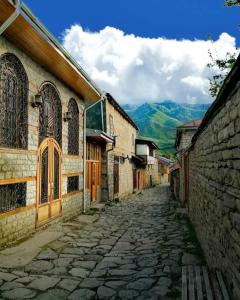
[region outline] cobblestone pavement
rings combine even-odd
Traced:
[[[87,217],[85,222],[77,218],[60,226],[64,233],[62,237],[46,246],[32,262],[25,266],[14,270],[0,268],[0,299],[33,299],[43,300],[48,299],[55,300],[68,299],[72,300],[87,299],[180,299],[181,293],[181,266],[187,264],[200,264],[201,260],[197,255],[199,250],[192,239],[186,220],[176,217],[176,202],[170,198],[167,187],[162,186],[143,191],[140,195],[131,196],[128,200],[110,206],[106,206],[105,211],[97,215]]]

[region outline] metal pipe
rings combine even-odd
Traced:
[[[3,32],[16,20],[20,13],[21,9],[22,0],[16,0],[15,6],[16,8],[12,15],[0,26],[0,34],[1,36]]]
[[[87,107],[85,107],[84,112],[84,130],[83,128],[84,134],[84,151],[83,168],[83,212],[86,213],[86,128],[87,130],[86,125],[87,111],[96,105],[101,102],[101,103],[106,100],[106,97],[104,92],[101,97],[98,101]]]

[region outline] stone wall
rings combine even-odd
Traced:
[[[155,160],[155,164],[151,165],[147,165],[146,168],[146,173],[147,187],[156,186],[156,185],[160,184],[160,170],[159,172],[158,162],[156,158]]]
[[[31,102],[33,98],[39,91],[43,83],[48,81],[55,85],[59,93],[62,105],[62,114],[68,110],[68,102],[70,98],[74,98],[78,104],[80,115],[80,128],[79,132],[80,150],[78,156],[68,155],[68,122],[62,122],[62,193],[65,197],[67,193],[67,178],[73,174],[78,174],[80,178],[80,191],[83,189],[83,116],[84,102],[61,82],[40,66],[18,48],[1,36],[0,39],[0,56],[8,52],[16,55],[23,65],[27,74],[29,82],[28,115],[28,146],[26,150],[14,149],[8,149],[0,148],[0,183],[9,180],[16,181],[25,179],[27,183],[27,197],[25,210],[21,209],[16,209],[12,214],[0,214],[0,232],[5,234],[0,236],[0,247],[6,242],[8,243],[25,237],[33,231],[35,227],[36,209],[36,195],[37,179],[38,148],[39,116],[39,109],[31,107]],[[62,211],[64,218],[71,217],[81,212],[83,197],[82,193],[80,192],[76,195],[70,196],[67,202],[63,202]],[[35,206],[33,210],[32,205]]]
[[[110,129],[109,118],[110,114],[113,118],[114,130],[114,135],[117,135],[115,148],[111,151],[108,152],[107,162],[108,168],[108,196],[111,201],[114,197],[114,183],[113,178],[114,160],[114,156],[120,156],[125,157],[135,155],[135,141],[137,134],[137,130],[107,101],[106,100],[106,120],[107,134],[111,135]],[[133,192],[133,166],[129,159],[125,159],[125,161],[119,164],[119,192],[118,197],[122,198]],[[109,145],[108,150],[112,149],[112,145]]]
[[[182,132],[181,135],[181,139],[178,147],[178,151],[186,149],[191,143],[192,138],[196,131],[195,129],[191,130],[187,129],[182,129],[181,132]]]
[[[190,165],[189,169],[190,175],[189,201],[188,206],[190,217],[195,228],[202,246],[208,263],[210,267],[220,269],[228,279],[229,287],[234,290],[235,299],[240,299],[240,196],[240,95],[240,85],[239,83],[225,101],[225,104],[215,112],[215,116],[212,117],[206,128],[197,139],[189,155],[189,161]]]

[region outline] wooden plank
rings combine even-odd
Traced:
[[[218,300],[223,300],[222,294],[220,288],[215,274],[214,273],[210,273],[211,280],[212,284],[213,294],[214,292],[214,297]]]
[[[83,172],[77,172],[75,173],[65,173],[61,175],[64,177],[69,177],[78,176],[82,176],[83,174]]]
[[[36,181],[37,177],[35,176],[31,176],[27,177],[18,178],[6,179],[1,179],[0,181],[0,185],[12,184],[21,183],[32,181]]]
[[[195,300],[195,293],[194,278],[194,273],[193,266],[189,266],[188,268],[189,276],[189,299],[194,300]]]
[[[69,198],[78,194],[81,194],[83,191],[83,189],[79,189],[81,190],[71,192],[63,195],[62,198],[63,199],[65,200]],[[88,191],[90,190],[85,190]]]
[[[205,286],[206,292],[207,300],[213,300],[213,296],[211,288],[209,279],[208,274],[206,267],[202,267],[204,282],[205,282]]]
[[[201,279],[200,268],[201,267],[197,266],[195,267],[196,279],[197,295],[197,299],[199,300],[203,300],[203,292]]]
[[[1,153],[12,154],[16,154],[31,155],[37,155],[37,151],[33,150],[15,149],[17,148],[2,148],[1,146],[0,151]]]
[[[34,208],[36,208],[36,205],[34,204],[29,205],[24,207],[17,208],[14,210],[13,210],[3,213],[0,214],[0,219],[9,217],[9,216],[18,214],[19,213],[25,212]]]
[[[187,267],[183,266],[185,267],[182,267],[182,300],[187,300]]]
[[[230,298],[225,284],[221,273],[218,270],[216,273],[218,281],[223,297],[224,300],[230,300]]]

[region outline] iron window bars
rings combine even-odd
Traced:
[[[68,112],[70,113],[71,117],[71,118],[68,122],[68,154],[75,155],[79,155],[79,112],[77,104],[75,100],[74,99],[70,99],[68,106]]]
[[[72,177],[68,177],[67,192],[69,193],[74,191],[78,191],[79,189],[79,176],[70,176]]]
[[[47,137],[53,137],[58,143],[61,148],[62,142],[62,110],[61,101],[58,93],[55,87],[51,83],[47,83],[43,85],[41,90],[42,100],[42,105],[40,106],[39,117],[39,145]]]
[[[19,183],[15,184],[12,184],[0,185],[0,213],[8,212],[17,208],[26,206],[26,188],[27,184],[25,183]]]
[[[0,146],[3,147],[14,148],[27,149],[28,141],[28,79],[23,66],[19,59],[14,54],[6,53],[0,57]]]

